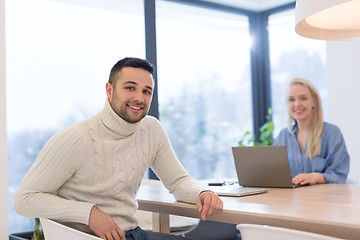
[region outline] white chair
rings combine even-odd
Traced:
[[[41,218],[40,219],[41,224],[44,234],[45,240],[62,240],[66,239],[87,240],[102,240],[101,238],[82,232],[64,225],[49,219]]]
[[[169,217],[170,225],[170,233],[176,235],[182,235],[182,236],[187,233],[194,229],[200,223],[200,219],[178,216],[174,215],[170,215]],[[152,230],[153,223],[152,222],[152,213],[147,211],[137,210],[135,214],[135,216],[138,221],[138,225],[144,230]],[[142,185],[153,185],[162,184],[159,180],[149,179],[144,179],[142,183]]]
[[[239,224],[235,227],[240,231],[242,240],[256,240],[260,239],[267,240],[321,240],[339,240],[341,239],[328,236],[307,232],[285,228],[275,227],[265,225],[247,224]]]

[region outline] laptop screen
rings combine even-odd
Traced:
[[[292,179],[287,155],[286,146],[254,146],[252,147],[233,147],[232,150],[239,182],[240,186],[261,187],[284,187],[293,188]]]

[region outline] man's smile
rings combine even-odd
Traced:
[[[140,110],[145,108],[143,107],[142,107],[135,105],[131,105],[127,104],[127,106],[131,109],[136,110]]]

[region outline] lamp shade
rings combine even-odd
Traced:
[[[360,0],[296,0],[295,19],[296,25],[295,30],[298,34],[309,38],[325,40],[337,40],[360,39]]]

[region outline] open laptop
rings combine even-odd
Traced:
[[[210,186],[206,188],[216,193],[220,196],[226,196],[239,197],[251,195],[259,194],[268,192],[268,190],[263,188],[244,187],[239,185],[238,183],[232,185],[216,186]]]
[[[255,146],[251,147],[233,147],[232,149],[237,173],[240,186],[258,187],[271,187],[292,188],[297,187],[292,183],[292,179],[286,148],[286,146]]]

